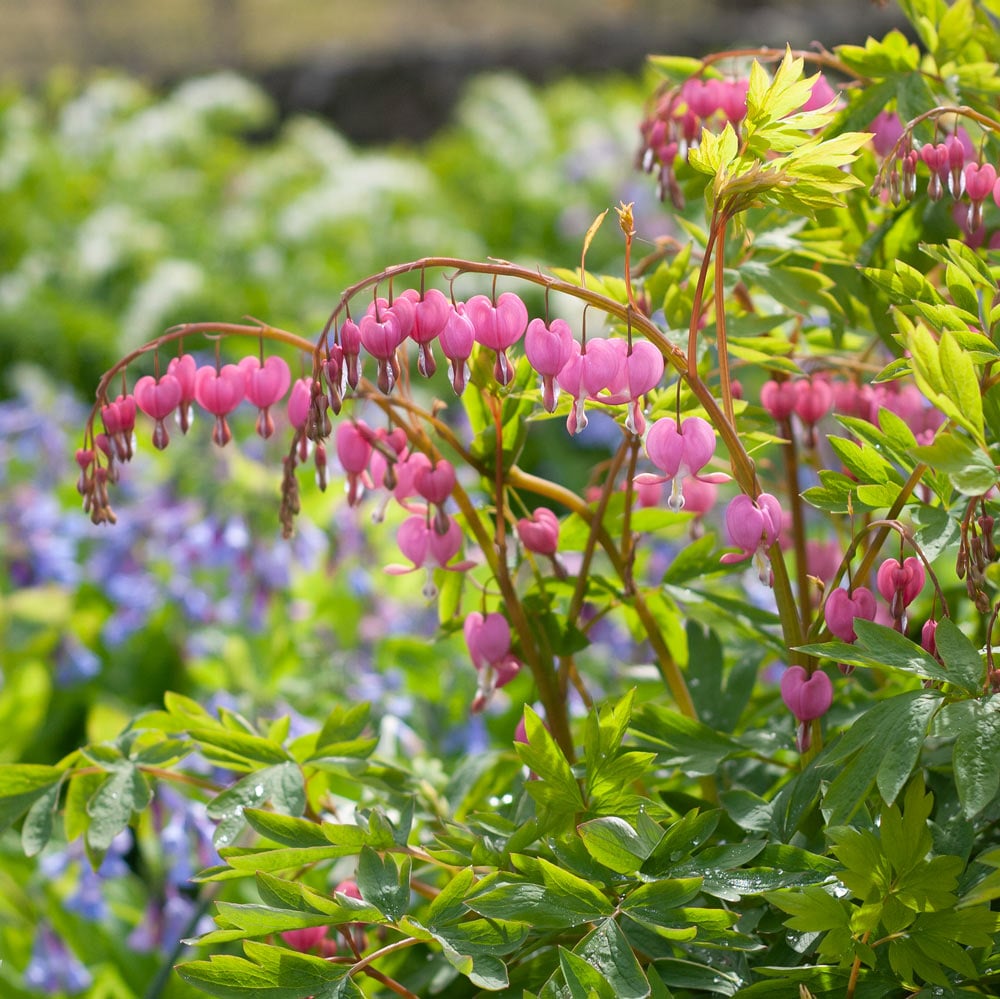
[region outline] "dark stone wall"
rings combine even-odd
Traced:
[[[705,17],[669,15],[670,2],[666,0],[662,15],[647,22],[635,17],[618,18],[614,25],[585,25],[561,35],[503,44],[476,44],[447,48],[403,48],[353,57],[336,54],[317,56],[267,68],[254,75],[278,103],[282,116],[298,112],[313,112],[333,122],[344,135],[358,143],[374,143],[390,139],[423,140],[446,122],[465,81],[478,72],[501,69],[515,71],[534,83],[543,83],[567,74],[595,75],[615,72],[638,73],[649,53],[699,55],[735,46],[815,47],[819,39],[827,47],[846,42],[862,44],[868,35],[879,35],[904,23],[897,10],[866,0],[842,0],[837,5],[808,2],[774,5],[762,0],[717,0],[699,6]]]

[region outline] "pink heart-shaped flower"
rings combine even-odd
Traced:
[[[821,670],[817,670],[810,675],[801,665],[794,665],[787,668],[781,679],[780,689],[783,701],[800,723],[809,722],[822,716],[831,707],[833,696],[833,687],[829,676]]]
[[[139,409],[154,420],[163,420],[173,412],[182,400],[182,387],[179,379],[169,373],[161,376],[158,380],[148,375],[140,378],[136,383],[133,394]]]
[[[291,382],[291,374],[288,364],[280,356],[268,356],[262,364],[256,356],[251,355],[242,359],[239,365],[246,377],[245,397],[252,405],[262,409],[272,406],[282,398],[288,390]]]
[[[195,378],[195,399],[204,409],[215,416],[222,417],[233,411],[245,397],[245,374],[236,364],[227,364],[217,371],[213,365],[199,366]]]
[[[413,483],[417,493],[430,503],[441,506],[449,498],[456,483],[456,477],[454,467],[449,461],[442,459],[432,465],[429,460],[424,464],[419,464],[416,468]]]
[[[846,590],[838,588],[831,593],[826,602],[824,614],[827,625],[835,636],[847,642],[854,642],[857,638],[854,628],[854,620],[860,618],[872,622],[875,618],[877,607],[874,595],[867,587],[856,587],[850,595]]]

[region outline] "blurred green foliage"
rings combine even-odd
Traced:
[[[395,146],[355,149],[322,120],[300,117],[279,123],[267,95],[245,79],[226,73],[186,81],[167,95],[156,95],[132,78],[102,75],[79,87],[57,77],[41,95],[10,91],[0,96],[0,363],[7,373],[18,359],[38,362],[89,397],[101,371],[127,351],[177,322],[253,315],[308,335],[322,325],[342,287],[389,262],[434,254],[508,258],[541,265],[573,261],[591,220],[630,185],[655,213],[651,192],[631,174],[641,90],[637,81],[618,79],[599,84],[567,80],[542,91],[506,74],[480,78],[469,86],[451,127],[422,148]],[[621,251],[613,237],[596,241],[590,261],[600,267]],[[12,391],[9,374],[0,392]]]

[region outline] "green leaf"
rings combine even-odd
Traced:
[[[296,848],[267,849],[251,848],[221,848],[220,852],[228,867],[211,869],[203,875],[196,877],[196,881],[222,881],[250,876],[260,871],[270,872],[295,869],[307,865],[358,853],[361,847],[356,844],[350,844]]]
[[[515,748],[520,760],[539,778],[528,783],[528,791],[539,804],[563,813],[575,813],[584,810],[584,804],[578,783],[563,752],[547,730],[543,722],[529,705],[523,710],[528,743],[516,743]]]
[[[845,900],[837,898],[821,886],[807,886],[802,888],[782,890],[766,893],[766,900],[785,913],[789,914],[792,918],[785,920],[785,925],[791,929],[813,933],[848,928],[850,918],[850,908]]]
[[[829,436],[828,440],[835,453],[839,456],[846,467],[862,483],[887,483],[891,480],[897,480],[898,476],[889,462],[872,447],[864,443],[860,444],[841,437]]]
[[[540,858],[516,855],[511,858],[524,874],[514,875],[501,872],[484,877],[472,894],[466,898],[466,904],[475,911],[488,918],[527,922],[537,928],[560,929],[578,925],[611,915],[614,908],[606,896],[590,883]]]
[[[560,946],[559,951],[560,965],[571,999],[615,999],[615,990],[609,981],[589,962]]]
[[[911,43],[901,31],[893,29],[880,41],[869,36],[864,47],[853,45],[839,45],[836,50],[838,56],[843,62],[862,76],[878,78],[917,69],[919,64],[920,52],[917,46]]]
[[[59,802],[61,787],[61,782],[53,785],[46,790],[33,803],[26,814],[21,833],[22,848],[26,856],[35,856],[45,847],[52,835],[56,810]]]
[[[357,884],[363,898],[391,920],[398,921],[406,913],[410,896],[410,857],[404,857],[398,868],[392,854],[381,855],[367,845],[360,853],[357,874]]]
[[[712,809],[705,811],[693,809],[670,826],[644,866],[643,873],[654,874],[674,867],[686,861],[704,843],[712,836],[722,817],[721,809]]]
[[[27,857],[35,856],[43,850],[52,836],[55,817],[59,802],[62,784],[58,783],[52,786],[36,799],[26,814],[21,833],[22,849]]]
[[[361,735],[368,724],[370,716],[370,704],[361,702],[348,708],[338,705],[328,715],[316,740],[316,752],[318,756],[324,750],[323,755],[345,755],[339,747],[347,743],[353,744]]]
[[[964,495],[971,496],[983,495],[996,485],[999,477],[996,466],[987,454],[956,434],[948,432],[939,432],[931,444],[914,448],[912,453],[920,460],[935,469],[948,474],[950,480],[956,489]]]
[[[622,911],[638,921],[655,925],[672,925],[675,918],[670,911],[685,905],[696,897],[701,890],[702,878],[698,877],[661,879],[641,885],[628,894],[621,905]]]
[[[983,441],[983,409],[978,377],[975,365],[950,332],[946,331],[941,333],[938,345],[941,370],[945,383],[945,392],[965,418],[964,424],[978,441]]]
[[[694,961],[670,958],[655,961],[652,966],[661,980],[666,986],[679,989],[689,989],[727,996],[735,995],[741,984],[741,978],[719,967],[718,963],[711,965],[701,964]]]
[[[464,902],[465,895],[475,882],[475,875],[471,868],[467,868],[454,876],[433,900],[427,912],[426,921],[430,928],[437,929],[460,920],[467,914],[468,910]]]
[[[671,708],[647,702],[637,711],[632,724],[633,731],[638,735],[640,747],[656,750],[663,764],[682,767],[686,773],[693,775],[715,774],[722,761],[747,751],[738,742],[698,721],[686,717]]]
[[[954,684],[970,694],[974,694],[981,690],[985,677],[985,663],[981,653],[950,618],[941,618],[935,632],[935,642],[938,653]]]
[[[53,786],[58,786],[64,775],[64,771],[58,767],[33,764],[9,764],[0,766],[0,831],[6,829],[32,806],[35,802],[49,793]]]
[[[338,984],[347,982],[351,966],[334,964],[320,958],[296,952],[288,948],[249,942],[243,947],[250,960],[232,955],[213,955],[211,959],[191,962],[177,966],[179,976],[205,993],[225,999],[243,999],[259,995],[274,999],[300,999],[308,994],[330,999],[334,996],[351,994],[332,988]]]
[[[995,697],[985,701],[973,700],[965,706],[965,715],[957,736],[953,756],[954,778],[963,813],[970,820],[993,802],[1000,787],[1000,772],[996,765],[1000,748],[1000,714],[994,705]]]
[[[256,769],[259,764],[280,764],[291,760],[290,756],[284,748],[278,744],[262,737],[225,729],[221,725],[216,727],[191,726],[188,730],[190,736],[197,741],[203,754],[209,759],[229,767],[250,770]]]
[[[277,843],[293,847],[302,847],[326,845],[330,842],[321,824],[295,817],[269,811],[246,807],[243,812],[243,817],[254,830]]]
[[[90,820],[86,835],[87,847],[99,856],[109,848],[113,840],[129,823],[133,810],[140,811],[148,805],[150,798],[150,789],[143,774],[134,765],[126,765],[112,772],[98,787],[87,803],[87,810]]]
[[[219,822],[213,838],[216,848],[232,844],[245,823],[244,809],[259,807],[269,800],[278,809],[300,816],[304,810],[306,801],[302,771],[295,762],[288,760],[273,766],[247,774],[228,789],[217,796],[207,806],[208,816]]]
[[[200,945],[213,946],[222,943],[244,940],[250,937],[261,937],[296,929],[328,925],[331,921],[329,916],[324,913],[282,909],[269,905],[217,902],[216,929],[197,939]]]
[[[837,641],[800,647],[800,651],[857,666],[894,670],[920,677],[950,684],[971,694],[977,691],[969,686],[964,668],[955,673],[935,659],[920,646],[893,629],[873,622],[856,619],[854,623],[858,639],[855,645]]]
[[[824,772],[833,766],[836,774],[825,793],[824,804],[830,825],[841,825],[848,821],[876,784],[884,800],[892,802],[909,778],[923,745],[931,718],[944,699],[940,691],[918,690],[899,694],[877,703],[853,723],[850,729],[829,746],[816,761],[817,769]]]
[[[637,871],[656,845],[643,839],[626,820],[613,816],[608,816],[591,820],[578,826],[578,831],[589,854],[599,863],[618,873],[627,874]]]
[[[693,57],[666,55],[650,55],[647,60],[651,66],[668,79],[676,83],[682,83],[689,78],[701,72],[703,65],[702,60]]]
[[[925,276],[915,268],[901,260],[895,260],[891,269],[883,269],[868,267],[862,268],[862,273],[893,298],[897,303],[907,304],[916,299],[932,302],[940,301],[940,297]],[[921,340],[917,350],[925,349],[927,345],[925,341]],[[935,360],[933,368],[938,370]],[[933,357],[936,357],[936,348]]]
[[[650,986],[635,955],[633,949],[617,924],[613,919],[604,919],[576,945],[573,952],[599,971],[612,988],[612,994],[618,999],[645,999],[650,993]]]

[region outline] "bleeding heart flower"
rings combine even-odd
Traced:
[[[174,375],[166,374],[157,379],[147,375],[140,378],[136,383],[133,394],[138,408],[154,420],[163,420],[172,413],[180,402],[182,393],[180,381]]]
[[[920,593],[925,583],[925,571],[922,563],[918,558],[911,556],[901,562],[893,557],[885,560],[879,568],[876,575],[876,581],[879,592],[890,605],[890,614],[901,630],[906,607],[910,605]]]
[[[855,588],[851,593],[841,588],[834,590],[827,599],[824,613],[826,622],[832,634],[846,642],[854,642],[857,637],[854,628],[854,620],[858,618],[868,621],[874,621],[877,610],[875,596],[868,588],[861,586]]]
[[[344,362],[346,383],[353,389],[357,389],[361,376],[360,352],[362,344],[359,326],[352,319],[346,319],[341,325],[339,331],[339,341],[341,348]]]
[[[288,364],[280,356],[269,356],[262,365],[258,357],[251,355],[242,359],[239,365],[246,377],[246,385],[245,394],[247,401],[258,408],[259,412],[256,428],[257,434],[266,440],[274,433],[274,423],[269,411],[271,407],[283,398],[291,383],[291,374]]]
[[[797,386],[797,397],[795,405],[795,412],[803,422],[810,428],[814,425],[828,413],[833,404],[833,389],[825,378],[814,378],[793,383]]]
[[[224,446],[233,438],[225,417],[238,407],[245,397],[245,373],[235,364],[226,364],[218,371],[213,365],[199,366],[195,376],[195,399],[204,409],[216,417],[216,424],[213,430],[213,441],[220,446]]]
[[[439,289],[429,289],[421,298],[417,292],[413,292],[411,297],[414,303],[414,314],[410,337],[419,345],[418,360],[418,370],[426,377],[432,376],[436,370],[436,364],[430,344],[440,335],[454,309],[448,298]],[[409,292],[403,294],[410,296]]]
[[[511,634],[509,625],[504,615],[495,612],[485,615],[478,612],[473,612],[467,615],[463,625],[463,632],[472,662],[479,674],[479,682],[471,710],[477,712],[483,709],[494,691],[510,682],[520,671],[522,664],[511,652]]]
[[[560,526],[558,518],[553,511],[544,507],[539,507],[534,510],[530,518],[523,518],[517,521],[516,530],[519,538],[524,547],[531,552],[547,556],[554,556],[557,550]]]
[[[781,693],[783,701],[799,722],[809,722],[822,716],[831,707],[833,696],[833,687],[829,676],[821,670],[816,670],[810,675],[805,668],[799,665],[794,665],[787,668],[781,678]]]
[[[359,503],[363,492],[362,477],[366,470],[372,454],[371,429],[362,421],[354,422],[345,419],[338,424],[335,439],[338,459],[347,475],[348,505],[355,506]]]
[[[456,483],[456,476],[454,467],[448,460],[440,459],[433,463],[425,456],[425,462],[417,462],[414,473],[413,484],[417,493],[430,503],[441,507],[451,495]]]
[[[327,936],[328,926],[318,926],[293,930],[283,931],[280,935],[283,941],[292,949],[301,953],[307,953],[317,949]]]
[[[624,367],[625,392],[629,406],[625,426],[631,432],[641,436],[645,430],[645,420],[641,410],[641,398],[659,384],[664,372],[664,358],[660,351],[647,341],[639,341],[631,344],[631,350],[625,354]]]
[[[178,425],[182,433],[186,434],[190,426],[193,416],[192,404],[195,400],[195,384],[197,369],[197,364],[193,356],[189,354],[183,354],[170,360],[168,364],[167,373],[177,378],[180,383],[182,392],[176,415]]]
[[[921,632],[921,645],[923,649],[933,656],[937,656],[936,635],[938,621],[932,618],[926,621],[923,626]]]
[[[556,318],[547,326],[541,318],[535,318],[528,324],[525,336],[525,353],[529,362],[542,379],[542,391],[543,405],[548,412],[554,411],[558,397],[558,388],[554,380],[569,360],[573,353],[574,341],[572,332],[566,320]]]
[[[165,418],[177,409],[182,397],[182,389],[180,381],[177,377],[168,373],[157,379],[147,375],[140,378],[134,388],[134,398],[139,409],[155,421],[152,440],[155,447],[161,450],[169,444],[169,434],[164,423]]]
[[[388,394],[393,388],[397,375],[396,351],[405,337],[398,314],[391,308],[385,308],[377,316],[368,314],[362,317],[359,325],[361,342],[365,349],[377,359],[377,384],[382,392]],[[398,302],[409,301],[400,298]]]
[[[461,395],[465,387],[467,375],[467,363],[476,340],[476,332],[472,322],[465,313],[463,303],[459,303],[450,313],[438,339],[443,352],[448,359],[452,384],[456,393]]]
[[[463,561],[450,565],[451,560],[460,550],[463,538],[462,530],[454,519],[447,516],[443,518],[445,530],[439,534],[437,529],[438,517],[433,522],[423,515],[416,515],[408,518],[401,524],[397,532],[397,543],[403,555],[411,562],[412,566],[393,564],[387,566],[385,571],[394,575],[402,575],[423,568],[427,569],[427,581],[422,591],[427,599],[433,599],[438,591],[433,582],[433,572],[436,567],[450,571],[464,571],[476,564],[471,561]]]
[[[101,417],[107,435],[114,448],[118,460],[124,462],[130,460],[133,454],[132,442],[136,413],[136,401],[132,395],[120,395],[113,401],[108,403],[101,408]]]
[[[465,313],[473,324],[476,341],[496,352],[494,375],[499,384],[506,385],[513,379],[514,373],[505,351],[524,335],[528,322],[528,312],[526,306],[519,296],[511,292],[505,292],[499,296],[495,304],[485,295],[475,295],[465,303]]]
[[[714,454],[716,443],[715,431],[707,421],[699,417],[688,417],[679,427],[673,417],[665,417],[654,422],[647,432],[645,446],[647,455],[662,473],[659,477],[645,472],[634,480],[641,485],[663,482],[671,482],[671,495],[667,502],[669,509],[680,511],[685,504],[681,481],[686,477],[696,477],[712,483],[728,480],[728,476],[723,473],[699,474]]]
[[[570,358],[559,372],[557,379],[559,386],[575,399],[567,420],[567,429],[572,435],[581,432],[588,424],[585,409],[586,398],[596,398],[600,392],[613,386],[620,378],[623,367],[624,353],[611,341],[601,338],[590,338],[584,346],[573,341]]]
[[[721,563],[734,564],[753,557],[758,569],[758,578],[766,585],[770,585],[770,567],[768,552],[779,536],[782,522],[782,513],[779,501],[772,494],[762,493],[754,500],[744,494],[737,495],[727,507],[725,518],[731,543],[743,550],[739,553],[728,553],[722,556]]]
[[[785,380],[780,382],[772,379],[768,381],[761,387],[760,396],[761,405],[775,421],[785,420],[795,411],[798,395],[797,382]]]

